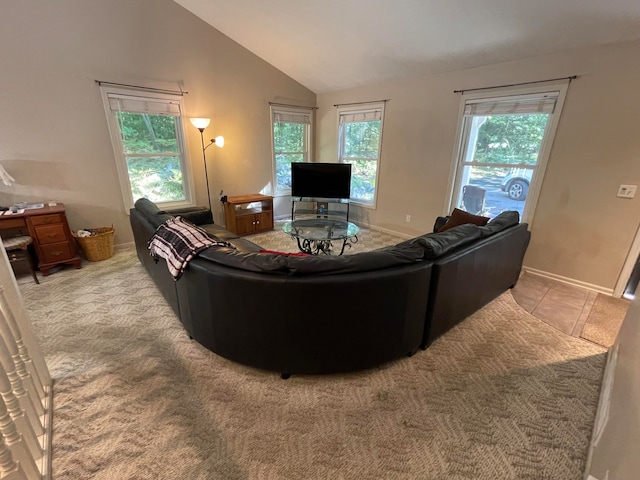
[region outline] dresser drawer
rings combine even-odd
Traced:
[[[44,259],[44,263],[54,263],[61,262],[68,259],[72,258],[74,256],[69,242],[54,243],[56,244],[41,245],[41,249]]]
[[[65,230],[62,224],[55,224],[53,225],[45,226],[41,226],[35,227],[36,236],[38,240],[38,242],[42,245],[59,242],[68,241]]]
[[[26,221],[22,218],[8,218],[5,216],[3,216],[1,222],[0,220],[0,225],[4,231],[6,229],[19,228],[26,228]]]
[[[58,214],[51,214],[49,215],[31,216],[30,220],[33,226],[41,225],[48,225],[52,224],[63,223],[62,215]]]

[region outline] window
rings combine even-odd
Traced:
[[[465,95],[460,135],[461,139],[455,169],[455,177],[449,211],[454,207],[473,213],[493,218],[504,210],[517,210],[520,214],[522,221],[530,221],[541,184],[541,179],[553,138],[566,87],[557,90],[490,98]]]
[[[338,108],[339,122],[339,162],[352,164],[351,191],[351,200],[366,206],[375,207],[377,191],[384,111],[384,103],[370,105],[356,109],[350,108]]]
[[[156,94],[115,88],[101,87],[106,112],[123,196],[128,211],[138,198],[146,197],[163,208],[191,205],[193,197],[188,166],[185,154],[182,115],[183,110],[182,97],[177,95]]]
[[[312,109],[302,108],[277,108],[272,106],[271,110],[272,116],[273,148],[274,182],[274,189],[275,195],[289,195],[291,191],[291,162],[310,162],[310,151],[312,120],[313,114]]]

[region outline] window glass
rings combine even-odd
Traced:
[[[493,99],[476,99],[466,101],[462,123],[462,144],[459,152],[455,186],[452,196],[452,206],[480,215],[492,218],[506,210],[517,210],[524,221],[532,194],[531,189],[538,174],[543,147],[551,134],[548,127],[556,108],[558,92],[547,92],[537,95],[526,95]]]
[[[274,191],[276,195],[288,195],[291,191],[291,162],[310,162],[310,140],[312,121],[312,109],[298,108],[281,109],[272,107],[273,156],[274,167]]]
[[[123,144],[124,153],[154,153],[158,152],[173,153],[179,152],[177,135],[176,130],[176,117],[171,116],[121,112],[115,112],[118,118]]]
[[[127,207],[131,208],[137,199],[145,197],[164,208],[191,205],[192,196],[184,145],[182,122],[182,97],[172,95],[144,93],[117,88],[101,87],[107,115],[124,200]]]
[[[185,200],[185,195],[182,171],[179,157],[143,157],[127,156],[126,159],[132,194],[134,199],[147,198],[155,203],[159,203]]]
[[[379,167],[382,135],[383,114],[384,104],[376,104],[359,109],[339,108],[339,161],[343,163],[350,163],[352,167],[351,188],[351,200],[366,205],[375,206]]]
[[[462,173],[462,187],[458,192],[456,205],[464,210],[492,218],[506,210],[516,210],[523,216],[529,189],[537,162],[549,114],[532,114],[514,115],[503,114],[499,115],[468,117],[467,124],[470,129],[468,159],[464,163]],[[485,198],[481,205],[478,200],[471,200],[473,195]],[[480,210],[472,212],[471,205],[482,206]],[[467,184],[476,188],[466,188]],[[475,143],[470,143],[473,138]]]

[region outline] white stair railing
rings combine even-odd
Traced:
[[[0,480],[51,480],[52,401],[52,380],[31,328],[31,324],[5,250],[0,247]]]

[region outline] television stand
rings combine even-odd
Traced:
[[[301,218],[310,218],[339,219],[349,222],[349,214],[350,200],[341,198],[326,198],[304,197],[292,197],[291,220],[296,220],[296,217]]]
[[[273,197],[260,194],[249,194],[240,196],[228,197],[224,205],[226,229],[238,235],[246,235],[274,229],[273,201]]]

